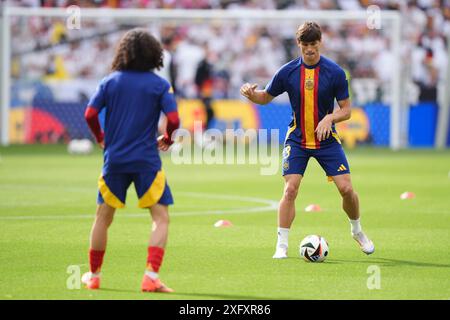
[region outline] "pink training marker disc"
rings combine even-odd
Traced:
[[[322,210],[320,206],[316,204],[312,204],[308,205],[305,209],[306,212],[320,212]]]
[[[228,227],[232,226],[232,223],[230,221],[226,220],[221,220],[217,221],[214,225],[216,227]]]
[[[415,194],[412,192],[405,192],[401,194],[400,197],[402,200],[411,199],[415,198]]]

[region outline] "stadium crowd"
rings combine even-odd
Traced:
[[[238,98],[240,85],[246,81],[266,83],[277,68],[298,54],[294,38],[297,25],[289,22],[263,25],[243,23],[198,23],[184,24],[168,22],[158,25],[149,23],[141,26],[148,27],[162,39],[167,52],[168,70],[163,70],[173,83],[179,96],[191,98],[197,96],[198,92],[195,81],[198,65],[206,58],[213,67],[213,98]],[[404,72],[419,89],[419,101],[436,100],[438,83],[444,79],[448,57],[446,40],[450,35],[450,0],[421,0],[411,1],[389,0],[370,1],[366,0],[261,0],[234,1],[230,0],[109,0],[14,0],[7,3],[12,6],[43,7],[66,7],[72,5],[87,7],[193,9],[219,9],[238,10],[251,9],[364,10],[370,5],[376,5],[383,9],[400,10],[404,23],[403,29],[402,56],[405,68]],[[135,25],[130,21],[106,19],[87,19],[82,19],[82,29],[68,30],[65,20],[54,18],[14,18],[12,24],[13,76],[18,79],[100,79],[107,73],[115,45],[124,31]],[[352,79],[375,78],[379,84],[388,83],[392,76],[392,53],[390,49],[390,27],[377,30],[369,30],[364,22],[332,22],[323,23],[324,53],[334,59],[350,72]]]

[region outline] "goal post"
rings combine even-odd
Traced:
[[[437,124],[436,139],[436,145],[435,145],[437,149],[444,149],[446,146],[449,133],[450,111],[450,90],[448,90],[448,86],[450,83],[450,61],[448,61],[447,66],[444,86],[447,86],[439,105],[438,114]],[[447,37],[447,57],[450,57],[450,33]]]
[[[9,15],[5,12],[7,11],[6,7],[0,6],[0,24],[1,28],[0,35],[0,57],[1,69],[2,71],[0,77],[0,143],[5,146],[9,144],[9,123],[10,93],[10,57],[11,53],[10,44],[10,30]]]
[[[111,19],[115,21],[126,21],[136,25],[142,22],[159,24],[167,22],[184,23],[214,23],[218,21],[252,24],[257,23],[280,23],[290,22],[299,24],[307,19],[325,23],[334,22],[353,22],[366,23],[368,18],[368,12],[364,10],[354,11],[343,11],[287,10],[283,11],[275,10],[195,10],[133,9],[118,9],[104,8],[100,9],[86,8],[81,8],[80,13],[81,25],[85,19]],[[403,86],[402,75],[401,41],[402,21],[400,13],[396,11],[380,11],[379,17],[382,29],[385,24],[389,24],[389,39],[392,56],[392,77],[390,81],[391,91],[389,102],[390,123],[389,128],[389,142],[390,148],[396,150],[407,146],[407,131],[405,117],[407,113],[406,105],[402,101]],[[11,32],[11,18],[30,18],[34,17],[70,19],[71,14],[66,8],[32,8],[12,7],[4,6],[1,17],[1,68],[2,72],[1,79],[1,121],[0,140],[2,145],[10,144],[9,131],[9,113],[11,105],[11,58],[12,54],[11,41],[13,36]],[[293,38],[296,30],[290,30]]]

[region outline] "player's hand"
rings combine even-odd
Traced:
[[[321,141],[325,140],[329,137],[332,132],[332,126],[333,122],[332,115],[327,115],[319,122],[315,131],[318,140]]]
[[[162,135],[157,138],[158,145],[158,149],[161,151],[167,151],[169,149],[170,145],[166,140],[164,135]]]
[[[245,84],[241,86],[240,91],[241,95],[251,100],[251,99],[255,93],[255,91],[258,86],[259,85],[255,84],[245,83]]]
[[[104,149],[105,145],[104,140],[104,133],[102,130],[98,136],[96,134],[96,139],[97,143],[101,149]]]

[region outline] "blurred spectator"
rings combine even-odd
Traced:
[[[291,37],[298,25],[290,22],[252,24],[242,21],[238,23],[200,22],[188,24],[169,22],[160,25],[136,23],[109,19],[83,19],[81,30],[66,30],[64,20],[37,17],[25,18],[15,17],[12,22],[12,44],[16,77],[23,79],[41,79],[58,65],[59,70],[65,70],[64,78],[97,80],[108,73],[115,43],[125,30],[135,25],[150,28],[159,34],[166,51],[165,60],[170,61],[162,71],[180,97],[195,98],[199,87],[197,65],[203,64],[199,70],[207,70],[203,43],[207,40],[208,56],[214,56],[214,80],[208,94],[212,98],[239,98],[238,89],[243,82],[250,81],[266,83],[279,66],[298,55],[298,49]],[[376,5],[383,9],[400,10],[403,17],[403,29],[402,58],[410,70],[410,83],[415,82],[420,89],[422,99],[435,99],[437,82],[443,81],[448,60],[446,37],[450,36],[450,0],[277,0],[58,0],[11,0],[9,4],[29,7],[48,6],[66,7],[73,4],[85,7],[194,9],[246,9],[363,10],[370,5]],[[373,79],[376,85],[381,86],[392,80],[392,57],[389,28],[369,31],[363,22],[351,22],[323,21],[324,53],[347,67],[356,87],[359,79]],[[362,94],[355,94],[355,98],[368,97],[361,88]]]
[[[171,84],[172,88],[175,93],[177,90],[176,85],[177,69],[175,61],[173,56],[176,49],[176,45],[173,36],[167,36],[162,38],[161,42],[163,47],[164,59],[164,66],[158,71],[155,72],[165,79]]]
[[[437,100],[438,71],[438,67],[434,58],[432,49],[427,48],[417,47],[413,55],[413,64],[417,66],[413,70],[413,77],[414,81],[419,87],[420,92],[419,97],[419,102],[436,102]]]
[[[196,70],[195,78],[195,82],[197,89],[197,96],[203,103],[205,107],[207,116],[206,123],[204,126],[206,129],[210,129],[210,124],[214,117],[214,112],[212,106],[213,95],[214,85],[214,65],[217,60],[216,54],[210,50],[206,44],[203,46],[204,52],[204,57],[199,63]]]

